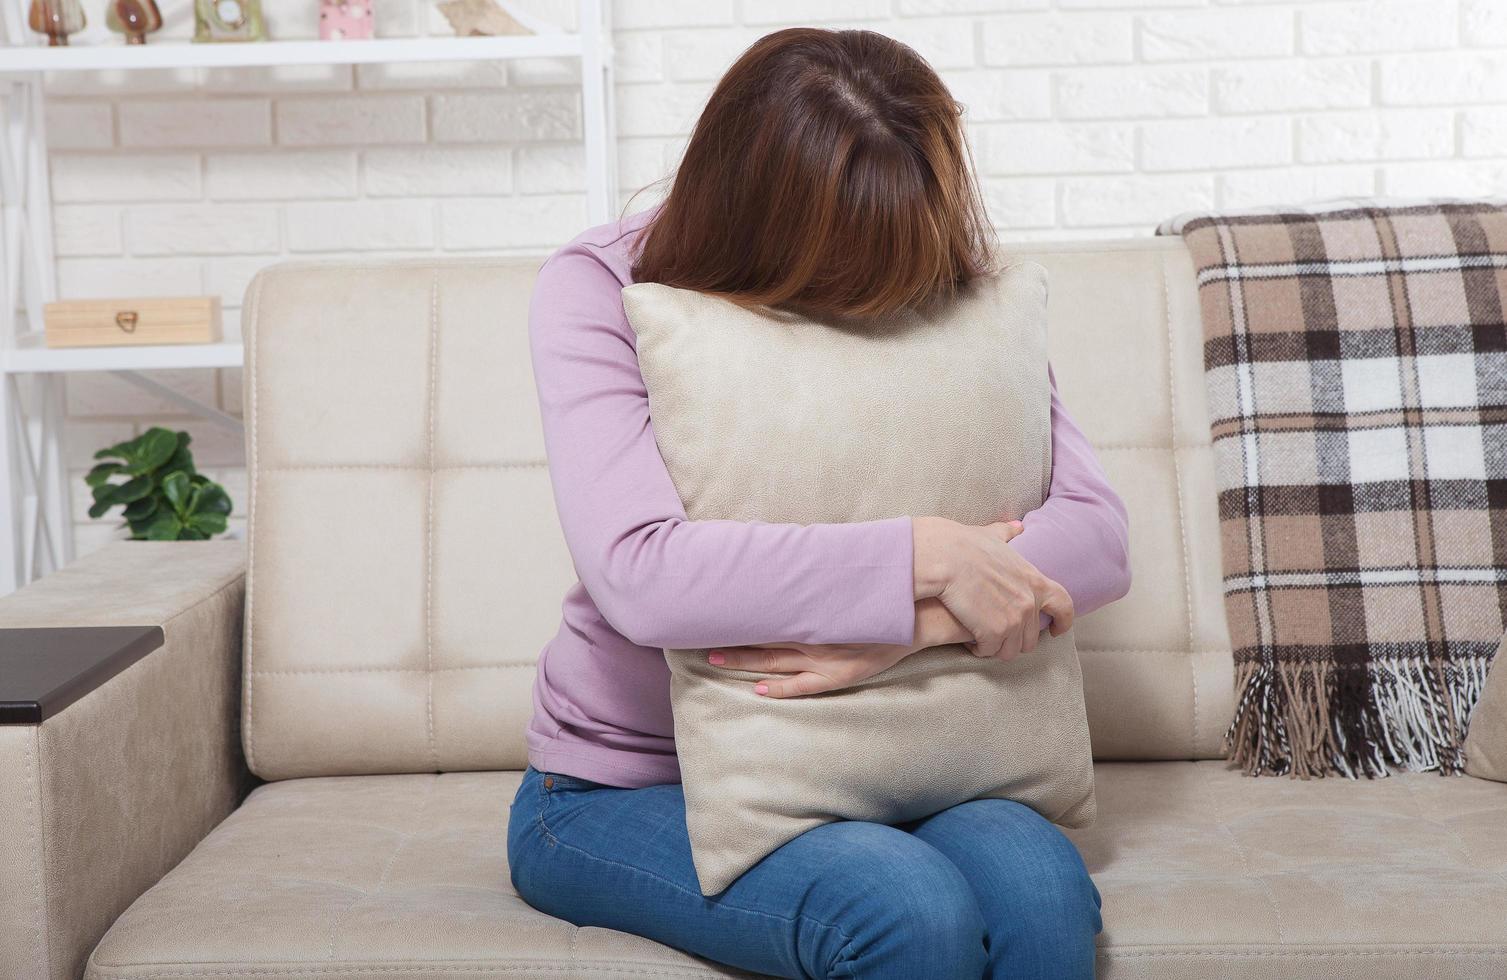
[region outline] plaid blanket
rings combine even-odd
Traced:
[[[1237,709],[1227,736],[1230,758],[1251,774],[1379,776],[1395,769],[1458,772],[1466,723],[1503,633],[1507,594],[1507,210],[1498,203],[1456,203],[1184,216],[1158,230],[1182,234],[1196,263],[1217,479],[1225,598],[1236,663]]]

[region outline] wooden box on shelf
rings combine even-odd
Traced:
[[[63,301],[47,303],[44,308],[46,346],[53,348],[103,346],[214,343],[222,339],[221,299],[216,296],[172,297]]]

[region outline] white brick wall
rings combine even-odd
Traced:
[[[619,168],[624,197],[669,171],[716,77],[750,41],[796,22],[877,29],[910,43],[931,60],[964,103],[990,212],[1008,239],[1146,234],[1158,220],[1181,210],[1364,194],[1426,195],[1507,193],[1507,0],[614,0],[618,69]],[[214,292],[222,295],[233,337],[242,290],[257,269],[284,256],[546,251],[584,227],[580,103],[568,63],[528,62],[138,73],[126,89],[119,73],[55,79],[48,108],[61,290],[66,297]],[[219,430],[109,377],[77,376],[69,382],[70,464],[82,471],[94,449],[156,423],[191,429],[202,465],[245,502],[239,444]],[[441,17],[421,0],[377,0],[379,34],[449,33]],[[156,378],[238,414],[241,397],[238,372],[161,373]],[[313,35],[315,0],[264,0],[270,28],[280,38]],[[87,522],[81,483],[75,536],[84,550],[113,535],[112,522]],[[188,0],[166,0],[164,40],[191,33]],[[570,23],[571,0],[521,0],[539,14]],[[104,35],[96,22],[78,43]]]

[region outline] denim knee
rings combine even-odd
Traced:
[[[985,921],[991,962],[989,976],[1025,980],[1077,980],[1094,976],[1095,936],[1101,929],[1099,895],[1077,850],[1061,830],[1023,804],[987,798],[963,804],[925,819],[914,833],[949,857],[970,881]]]
[[[1055,908],[1062,921],[1070,925],[1076,925],[1090,936],[1097,935],[1102,929],[1100,895],[1077,849],[1065,837],[1048,846],[1046,853],[1050,855],[1050,860],[1042,864],[1032,884],[1043,908]]]
[[[863,918],[847,922],[849,939],[827,971],[828,977],[921,978],[981,978],[988,964],[987,931],[982,912],[968,882],[948,859],[916,840],[903,856],[892,855],[889,863],[874,880],[862,883],[871,893],[853,904],[868,910]]]
[[[999,968],[994,972],[1001,976],[1041,978],[1086,978],[1094,976],[1095,937],[1102,929],[1100,895],[1075,847],[1064,838],[1041,841],[1036,851],[1037,861],[1021,869],[1014,899],[1003,904],[1004,915],[996,914],[988,924],[992,952]]]

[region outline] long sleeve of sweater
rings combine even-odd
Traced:
[[[620,295],[623,283],[590,250],[559,252],[541,268],[530,312],[530,341],[548,459],[559,517],[579,578],[606,620],[633,643],[654,647],[698,647],[774,641],[910,643],[914,629],[912,532],[908,517],[866,523],[801,525],[688,520],[655,442],[646,391]]]
[[[551,478],[561,526],[580,581],[564,597],[560,628],[539,657],[528,736],[530,761],[534,766],[621,786],[641,786],[678,780],[668,671],[661,647],[692,648],[775,641],[912,643],[914,633],[914,580],[911,518],[852,524],[790,525],[688,520],[659,453],[631,330],[622,307],[621,289],[632,282],[628,243],[648,218],[648,212],[585,232],[546,261],[538,276],[529,317],[531,349]],[[1011,543],[1044,572],[1064,584],[1081,614],[1122,594],[1127,586],[1125,507],[1110,488],[1086,439],[1060,404],[1054,381],[1052,408],[1054,464],[1048,500],[1024,518],[1024,531]]]
[[[776,641],[910,643],[914,627],[912,532],[909,517],[861,523],[805,525],[688,520],[655,442],[646,391],[620,295],[628,277],[594,249],[576,246],[553,255],[539,272],[530,312],[530,341],[547,451],[559,517],[581,582],[609,624],[631,642],[648,647],[696,647]],[[1021,554],[1067,589],[1080,615],[1123,595],[1129,584],[1126,510],[1105,477],[1088,441],[1066,412],[1052,379],[1053,470],[1048,500],[1024,518],[1024,531],[1012,543]]]
[[[1051,367],[1052,474],[1048,496],[1041,506],[1023,516],[1023,531],[1012,540],[1011,546],[1049,578],[1060,583],[1073,599],[1075,614],[1081,616],[1122,597],[1130,587],[1128,512],[1107,478],[1086,436],[1069,416],[1058,393]],[[1041,626],[1045,629],[1051,618],[1042,613]]]

